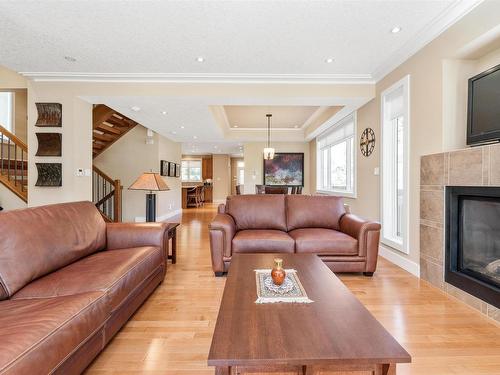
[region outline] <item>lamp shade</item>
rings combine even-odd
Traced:
[[[267,147],[269,148],[264,148],[264,152],[263,150],[264,155],[264,159],[267,160],[272,160],[274,157],[275,153],[275,149],[273,148]]]
[[[170,190],[168,186],[160,175],[160,174],[152,172],[144,172],[129,188],[129,190],[136,190],[159,191],[166,191]]]

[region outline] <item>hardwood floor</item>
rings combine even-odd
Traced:
[[[167,375],[214,374],[214,370],[205,365],[226,278],[214,278],[211,268],[207,225],[215,214],[215,205],[202,208],[185,210],[178,232],[178,253],[177,264],[168,266],[166,279],[88,369],[87,375],[134,374]],[[397,374],[445,375],[450,374],[500,374],[500,327],[463,303],[450,298],[440,291],[381,258],[377,271],[372,278],[356,275],[339,274],[342,280],[359,299],[413,357],[413,363],[406,365],[398,365]]]

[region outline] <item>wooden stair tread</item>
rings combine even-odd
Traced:
[[[123,133],[120,130],[110,126],[103,124],[99,124],[97,127],[97,128],[105,133],[112,134],[120,135]]]

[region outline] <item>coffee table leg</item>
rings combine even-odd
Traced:
[[[396,375],[396,364],[380,364],[376,366],[376,368],[375,375]]]
[[[215,375],[231,375],[231,368],[230,366],[224,367],[215,367]]]

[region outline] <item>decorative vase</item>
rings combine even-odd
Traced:
[[[274,261],[274,267],[271,272],[271,276],[274,284],[279,286],[283,283],[285,279],[286,273],[282,266],[283,266],[283,260],[280,258],[275,258]]]

